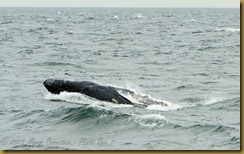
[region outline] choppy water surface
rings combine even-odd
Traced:
[[[214,149],[240,149],[240,20],[239,9],[153,9],[59,8],[0,8],[0,44],[1,48],[0,61],[0,76],[1,80],[0,93],[1,98],[0,119],[1,123],[0,132],[0,149],[68,149],[72,150],[83,149],[145,149],[149,150]],[[58,95],[49,94],[41,83],[48,78],[93,81],[105,85],[111,85],[127,88],[155,99],[169,101],[170,107],[163,107],[152,105],[146,108],[140,108],[127,105],[117,105],[92,99],[78,93],[62,93]]]

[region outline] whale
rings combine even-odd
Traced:
[[[87,81],[76,81],[62,80],[52,79],[48,79],[43,82],[43,84],[48,91],[53,94],[59,94],[62,92],[74,92],[83,94],[96,99],[99,100],[113,103],[118,104],[124,104],[147,107],[145,105],[134,103],[122,95],[118,92],[120,90],[125,91],[129,93],[132,93],[132,91],[126,89],[114,87],[112,86],[104,86],[93,82]]]

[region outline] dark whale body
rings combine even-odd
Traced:
[[[63,91],[70,92],[76,92],[84,94],[91,97],[95,98],[99,100],[110,102],[118,104],[124,104],[135,105],[135,104],[131,102],[131,101],[124,97],[116,90],[117,88],[109,86],[103,86],[92,82],[86,81],[77,82],[77,81],[57,80],[51,79],[47,79],[43,83],[47,90],[53,94],[60,94],[60,92],[65,92]]]

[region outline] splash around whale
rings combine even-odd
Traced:
[[[156,104],[162,106],[168,106],[168,104],[162,101],[159,101],[151,98],[150,96],[146,95],[142,95],[132,90],[117,87],[109,86],[104,86],[93,82],[87,81],[74,81],[62,80],[48,79],[43,82],[43,83],[45,87],[50,93],[55,94],[59,94],[62,92],[75,92],[80,93],[99,100],[113,103],[118,104],[125,104],[137,106],[142,107],[147,107],[148,105],[152,105]]]

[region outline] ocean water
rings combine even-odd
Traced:
[[[125,8],[0,8],[0,78],[1,82],[0,91],[0,124],[0,149],[9,150],[36,150],[163,150],[240,150],[240,13],[239,9],[173,9],[159,8],[155,9]],[[62,93],[58,95],[51,95],[41,83],[48,78],[61,79],[79,81],[91,81],[105,85],[117,86],[134,90],[141,96],[146,96],[153,100],[166,101],[170,106],[151,105],[145,108],[134,107],[129,105],[118,105],[93,99],[78,93]]]

